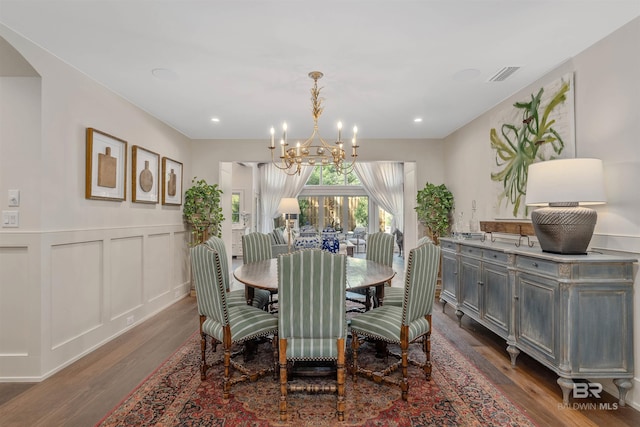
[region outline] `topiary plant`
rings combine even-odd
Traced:
[[[203,243],[210,235],[221,237],[222,223],[225,219],[222,213],[222,208],[220,205],[222,190],[220,190],[217,184],[207,184],[206,180],[195,177],[192,180],[192,187],[185,192],[185,197],[183,207],[183,214],[187,223],[192,227],[193,244]]]
[[[428,235],[435,244],[439,244],[439,238],[450,233],[451,213],[454,207],[454,199],[453,195],[444,184],[436,185],[427,182],[423,189],[418,191],[416,200],[418,205],[415,208],[419,221],[426,227]]]

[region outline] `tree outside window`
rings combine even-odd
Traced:
[[[240,193],[233,192],[231,197],[232,209],[231,217],[232,221],[232,224],[239,224],[240,222]]]

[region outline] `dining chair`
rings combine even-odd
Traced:
[[[200,324],[201,346],[201,380],[205,380],[207,371],[211,366],[207,364],[206,359],[207,336],[211,337],[214,352],[218,343],[222,343],[224,351],[223,360],[224,365],[223,388],[223,398],[229,398],[231,385],[248,380],[254,381],[270,372],[275,372],[277,356],[276,342],[278,330],[278,318],[257,307],[250,306],[245,303],[232,306],[228,304],[222,261],[224,255],[205,243],[191,248],[191,260],[194,273]],[[230,353],[233,346],[243,344],[248,341],[271,336],[274,358],[274,362],[270,369],[266,368],[253,371],[236,359],[241,352]],[[232,368],[241,372],[241,377],[232,378]]]
[[[287,421],[287,396],[289,392],[328,392],[337,393],[337,416],[340,421],[344,420],[345,398],[345,341],[347,334],[345,290],[346,286],[346,255],[332,253],[318,249],[306,249],[278,257],[279,314],[278,320],[280,381],[280,420]],[[292,385],[288,383],[289,367],[300,361],[334,362],[336,367],[336,383],[328,386],[305,385]]]
[[[244,264],[266,260],[273,258],[272,245],[272,238],[269,234],[257,232],[252,232],[242,236],[243,258],[243,262]],[[255,289],[254,292],[258,291],[267,292],[269,299],[268,303],[271,308],[278,301],[273,297],[278,291],[268,291]]]
[[[403,400],[407,400],[409,387],[408,380],[408,365],[410,360],[412,364],[422,367],[426,380],[430,380],[431,376],[430,336],[432,327],[431,316],[440,258],[440,247],[429,243],[410,250],[405,280],[403,305],[399,307],[385,304],[362,314],[355,315],[351,320],[353,365],[352,370],[354,382],[357,382],[357,375],[362,375],[375,381],[400,386]],[[399,345],[401,353],[397,354],[386,350],[387,354],[400,359],[383,369],[369,369],[358,365],[358,353],[361,342],[365,339]],[[414,359],[409,360],[409,344],[420,340],[425,357],[424,363]],[[402,379],[398,380],[390,374],[401,367]]]
[[[237,289],[231,290],[229,269],[226,248],[223,240],[217,236],[213,236],[203,243],[220,254],[220,260],[223,277],[222,279],[224,287],[227,291],[227,302],[230,306],[241,305],[247,305],[248,299],[245,289]],[[270,299],[270,291],[259,289],[254,289],[254,295],[251,301],[252,306],[262,309],[266,308]]]
[[[393,265],[394,236],[384,232],[377,232],[370,235],[367,240],[365,259],[389,266]],[[371,288],[348,291],[352,294],[359,294],[364,296],[364,300],[361,298],[354,298],[347,295],[347,300],[358,303],[364,306],[364,311],[360,308],[355,308],[348,310],[351,312],[359,312],[371,310],[372,302],[377,306],[377,301],[375,298],[375,290]]]
[[[384,304],[389,305],[402,306],[404,297],[404,287],[386,287],[384,295]],[[430,238],[425,236],[418,240],[416,247],[422,246],[424,244],[433,244],[433,242]]]

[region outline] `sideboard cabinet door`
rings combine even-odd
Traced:
[[[548,366],[553,367],[558,363],[558,338],[557,329],[559,325],[558,307],[559,308],[557,281],[525,273],[517,273],[515,291],[515,322],[514,327],[517,344],[519,348]]]

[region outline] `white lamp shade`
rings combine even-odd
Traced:
[[[300,209],[297,198],[282,198],[279,204],[278,209],[278,214],[300,214]]]
[[[596,204],[604,204],[606,200],[603,175],[603,165],[601,159],[577,158],[562,159],[538,162],[530,165],[528,169],[526,196],[526,205],[533,206],[546,206],[553,203],[577,203],[581,205]]]

